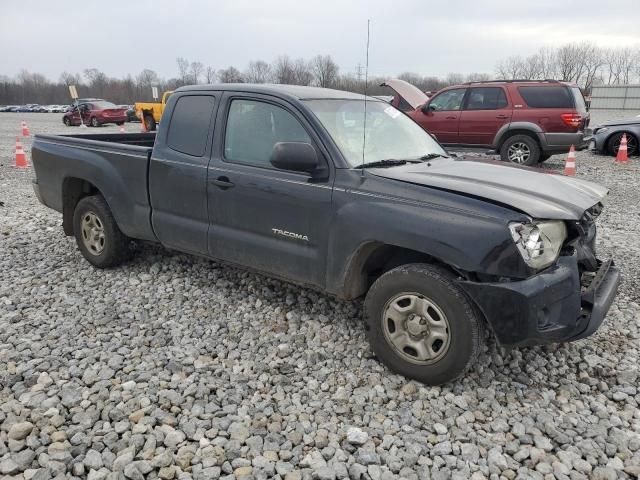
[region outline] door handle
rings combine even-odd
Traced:
[[[224,190],[234,187],[234,183],[230,181],[229,181],[228,177],[224,176],[221,176],[216,179],[211,180],[211,183],[215,185],[221,189]]]
[[[447,116],[446,119],[457,119],[457,116]]]
[[[507,119],[510,118],[506,115],[497,115],[496,118],[499,119]]]

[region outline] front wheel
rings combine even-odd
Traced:
[[[607,143],[607,149],[610,155],[617,156],[618,151],[621,143],[624,132],[620,132],[615,134],[611,136]],[[627,152],[628,156],[634,156],[638,154],[638,141],[635,136],[629,133],[626,133],[627,143]]]
[[[99,123],[97,118],[96,117],[92,117],[90,121],[90,125],[93,127],[99,127],[100,124]]]
[[[98,268],[106,268],[119,265],[128,259],[130,252],[129,246],[130,240],[120,230],[104,198],[99,194],[82,198],[76,206],[73,219],[74,233],[78,247],[85,259]]]
[[[533,166],[539,163],[541,154],[540,148],[537,142],[531,137],[527,135],[515,135],[505,140],[500,150],[501,160],[515,163],[520,165]]]
[[[478,311],[455,281],[455,277],[445,269],[427,264],[406,264],[389,271],[377,279],[367,294],[365,301],[365,310],[369,340],[376,355],[393,371],[429,385],[437,385],[454,380],[464,373],[476,359],[484,339],[483,323]]]
[[[63,118],[63,122],[67,127],[71,126],[71,121],[69,117],[65,117]]]

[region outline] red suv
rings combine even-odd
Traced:
[[[430,98],[416,87],[401,80],[394,79],[382,83],[397,92],[392,104],[403,110],[444,145],[450,146],[490,148],[500,153],[502,160],[533,166],[554,154],[566,153],[573,144],[577,150],[587,149],[590,141],[587,131],[589,116],[582,93],[577,85],[556,81],[510,80],[468,83],[444,88]]]

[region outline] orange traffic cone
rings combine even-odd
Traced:
[[[623,133],[623,134],[618,151],[616,157],[616,163],[620,163],[624,164],[628,163],[627,140],[626,133]]]
[[[25,121],[22,121],[22,126],[21,124],[22,131],[22,135],[23,137],[27,137],[30,136],[29,128],[28,127]]]
[[[19,137],[16,137],[15,158],[15,168],[26,168],[29,166],[27,162],[25,153],[21,142]]]
[[[565,175],[574,176],[576,175],[576,154],[574,146],[575,145],[571,145],[566,162],[564,173]]]
[[[123,124],[119,126],[119,133],[125,133],[124,124]]]

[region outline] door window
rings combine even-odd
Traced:
[[[429,104],[429,108],[435,111],[452,111],[461,109],[463,100],[466,90],[465,88],[459,88],[446,91],[436,96]]]
[[[482,87],[470,89],[465,109],[468,110],[491,110],[500,109],[506,107],[508,103],[503,89],[499,87]]]
[[[297,119],[285,109],[269,103],[254,100],[236,99],[231,101],[226,128],[224,153],[225,159],[233,162],[271,168],[270,160],[275,144],[281,142],[295,142],[312,143],[310,137]]]
[[[212,115],[215,101],[214,97],[207,95],[189,95],[179,98],[173,110],[168,132],[167,144],[170,149],[192,156],[201,157],[204,155],[209,136],[211,130],[210,125]]]

